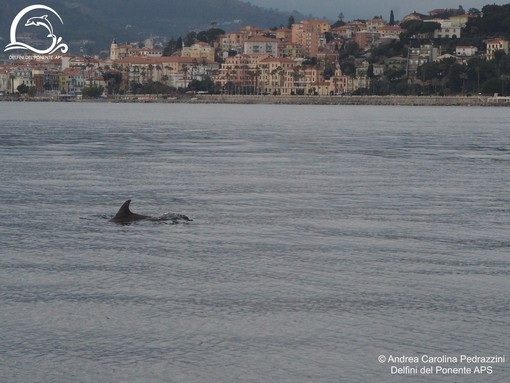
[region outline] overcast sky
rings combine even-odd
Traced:
[[[368,19],[374,16],[382,16],[388,21],[390,12],[393,9],[396,19],[400,19],[406,15],[415,11],[426,14],[430,10],[438,8],[457,8],[461,4],[466,11],[470,8],[476,8],[480,9],[487,4],[508,4],[510,0],[496,1],[498,0],[242,0],[251,4],[262,6],[268,8],[277,8],[281,10],[289,11],[296,10],[307,15],[311,14],[317,17],[327,17],[328,19],[335,20],[341,11],[344,15],[346,21],[358,18]]]

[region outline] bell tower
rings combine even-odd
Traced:
[[[119,59],[119,51],[117,43],[115,38],[114,38],[111,44],[110,51],[110,59],[113,60]]]

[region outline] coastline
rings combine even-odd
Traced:
[[[167,97],[152,95],[124,96],[96,99],[76,99],[48,97],[20,98],[0,97],[0,101],[7,102],[61,102],[138,103],[178,103],[201,104],[263,104],[310,105],[350,105],[395,106],[510,106],[510,97],[464,96],[284,96],[232,95],[201,95],[186,95],[174,97]]]
[[[214,95],[197,95],[197,96],[185,102],[200,103],[248,104],[279,104],[302,105],[341,105],[406,106],[510,106],[510,99],[506,98],[498,98],[482,96],[451,96],[447,97],[435,96],[236,96]],[[172,100],[176,103],[180,100]]]

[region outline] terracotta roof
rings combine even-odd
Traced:
[[[249,38],[250,39],[246,42],[266,42],[276,43],[280,42],[276,39],[270,38],[263,36],[256,36]]]
[[[80,74],[81,70],[80,68],[67,68],[63,70],[62,73],[66,75],[71,75],[71,76],[75,75]]]
[[[117,63],[122,64],[153,64],[176,63],[191,64],[194,62],[203,63],[204,60],[195,58],[187,57],[165,56],[157,57],[133,56],[135,57],[129,57],[113,60]],[[205,60],[205,63],[208,64],[214,64],[214,62],[209,61]]]
[[[293,64],[297,63],[293,60],[288,58],[277,58],[269,57],[260,61],[263,63],[264,62],[268,63],[269,62],[276,62],[284,64]]]
[[[379,28],[379,30],[397,31],[403,29],[400,26],[396,25],[393,26],[387,25],[384,26]]]

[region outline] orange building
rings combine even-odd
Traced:
[[[299,23],[292,25],[292,43],[299,44],[301,47],[301,53],[303,57],[317,57],[319,47],[325,43],[324,33],[331,31],[331,26],[327,20],[311,19],[309,20],[303,20]]]

